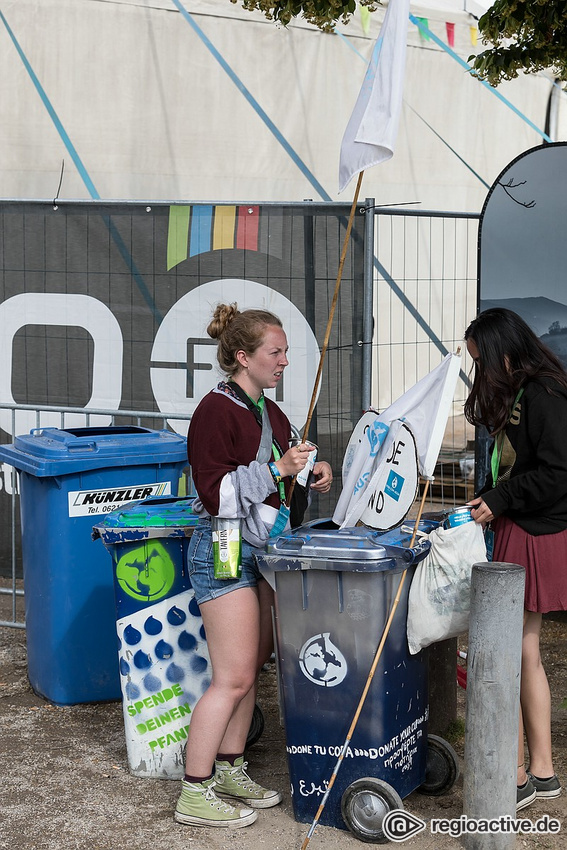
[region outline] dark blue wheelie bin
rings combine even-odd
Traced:
[[[407,570],[398,606],[359,718],[319,821],[323,824],[349,830],[366,841],[381,840],[380,824],[384,815],[424,782],[427,768],[428,668],[426,652],[410,655],[406,639],[407,599],[414,568],[430,551],[426,537],[410,548],[412,529],[402,526],[385,533],[362,527],[339,529],[330,522],[314,521],[268,543],[265,553],[258,557],[261,572],[275,590],[276,657],[279,671],[280,705],[284,720],[294,816],[298,822],[311,823],[316,815],[347,737],[402,577]],[[438,524],[422,523],[421,530],[430,530]]]

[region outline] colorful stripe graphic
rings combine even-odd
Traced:
[[[213,250],[229,249],[234,247],[234,240],[236,216],[236,207],[231,206],[227,207],[217,207],[215,211],[213,229]]]
[[[236,247],[256,251],[258,250],[259,217],[259,207],[250,206],[250,207],[240,206],[239,211]]]
[[[190,233],[189,254],[192,257],[211,250],[211,237],[213,214],[213,206],[196,206],[192,208]]]
[[[170,206],[169,218],[167,249],[167,270],[169,270],[187,258],[189,222],[191,207],[183,205]]]
[[[167,271],[189,258],[212,250],[239,249],[258,251],[260,240],[260,207],[251,205],[192,205],[171,205],[169,209],[167,252]],[[281,229],[281,220],[278,215],[273,223],[277,231]],[[266,233],[263,242],[267,242],[271,234]],[[266,231],[268,227],[268,216],[264,219]]]

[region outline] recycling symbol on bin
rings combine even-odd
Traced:
[[[330,633],[326,632],[313,636],[306,641],[300,651],[299,658],[300,667],[303,673],[311,682],[324,687],[333,687],[339,685],[344,679],[348,671],[348,667],[345,657],[335,645],[330,641]]]
[[[154,602],[166,596],[173,585],[175,578],[175,566],[170,556],[163,545],[158,541],[153,541],[121,556],[116,567],[116,577],[119,585],[128,595],[136,599],[150,602]]]

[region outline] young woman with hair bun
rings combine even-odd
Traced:
[[[195,707],[189,726],[185,776],[174,816],[179,823],[212,827],[244,827],[256,821],[258,808],[269,808],[281,802],[280,792],[264,788],[247,775],[244,750],[256,700],[258,672],[272,654],[272,590],[259,571],[253,553],[264,546],[274,528],[290,529],[285,504],[292,478],[305,467],[312,447],[304,443],[290,448],[291,425],[276,403],[264,396],[264,390],[277,387],[288,364],[286,336],[279,318],[267,310],[238,310],[237,304],[218,304],[206,332],[217,341],[217,360],[226,377],[201,400],[192,418],[188,435],[188,455],[197,494],[193,508],[200,518],[191,539],[188,556],[190,577],[204,623],[212,668],[212,682]],[[215,578],[212,529],[218,517],[235,522],[241,533],[241,577]],[[322,493],[330,491],[333,470],[325,461],[314,463],[312,490]]]

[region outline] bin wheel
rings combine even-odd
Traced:
[[[256,703],[255,705],[246,743],[246,748],[253,746],[259,739],[263,733],[265,724],[263,712],[259,705]]]
[[[359,840],[369,843],[387,843],[388,839],[382,829],[382,823],[385,816],[394,809],[403,809],[403,804],[401,798],[391,785],[374,777],[363,777],[350,784],[343,794],[341,801],[341,811],[343,819],[348,828]]]
[[[452,788],[459,775],[458,759],[456,753],[448,742],[442,738],[434,735],[428,735],[427,746],[426,773],[425,782],[417,789],[420,793],[430,796],[438,796],[444,794]]]

